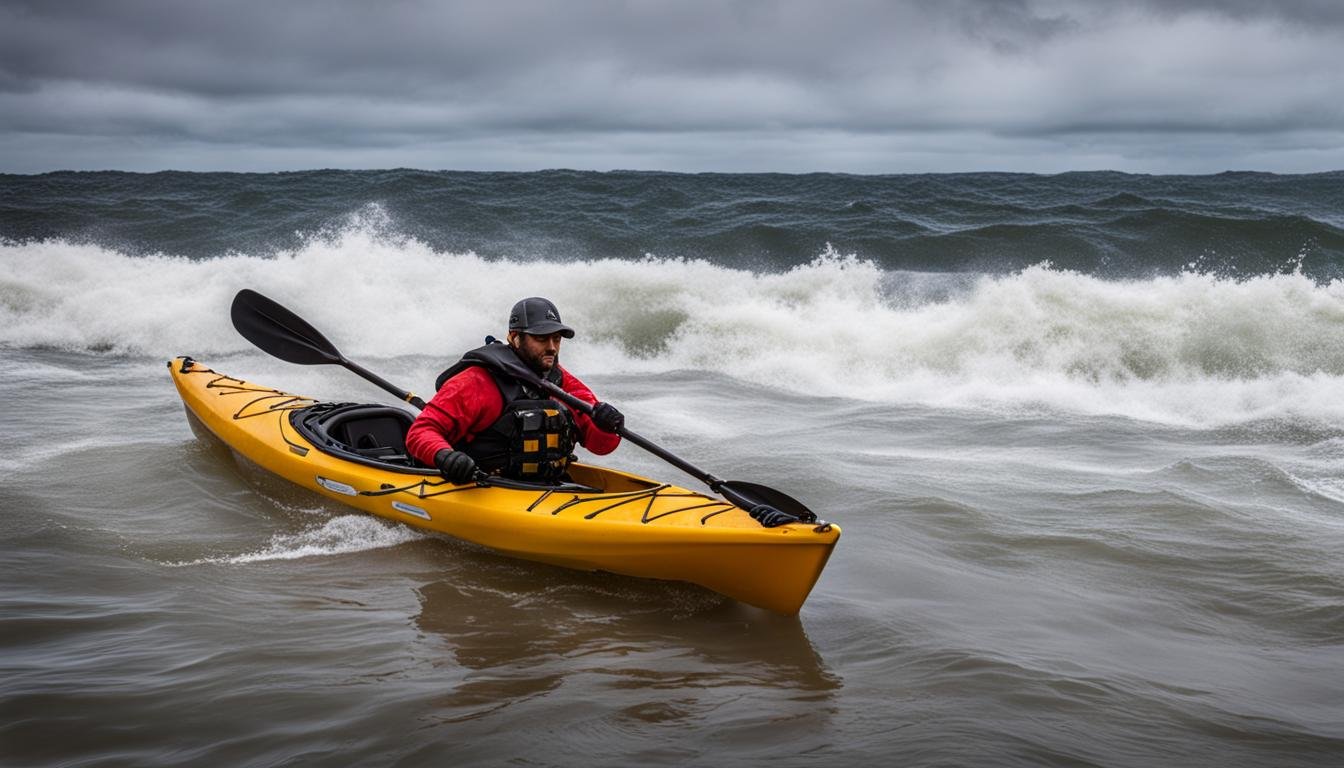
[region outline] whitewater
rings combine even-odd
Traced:
[[[1344,427],[1344,405],[1338,396],[1344,374],[1344,280],[1318,281],[1296,271],[1240,278],[1190,271],[1145,279],[1108,279],[1039,264],[1006,274],[895,272],[831,247],[785,272],[762,273],[694,259],[584,260],[541,266],[534,261],[485,259],[473,253],[441,253],[411,237],[385,237],[386,224],[353,223],[331,236],[312,239],[297,250],[196,260],[163,255],[132,256],[96,245],[56,241],[0,245],[0,345],[139,356],[180,351],[205,356],[251,351],[227,321],[227,308],[235,291],[248,286],[296,308],[352,355],[365,359],[428,358],[406,372],[423,382],[431,368],[503,330],[499,311],[521,295],[548,295],[584,330],[583,343],[565,358],[579,369],[596,373],[702,371],[801,394],[944,407],[1055,409],[1078,413],[1120,415],[1165,424],[1212,427],[1277,418]]]

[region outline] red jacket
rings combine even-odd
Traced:
[[[503,414],[503,397],[491,375],[480,366],[472,366],[448,380],[426,405],[409,429],[406,438],[407,451],[416,459],[428,467],[434,467],[434,457],[440,450],[470,440],[493,424]],[[580,443],[593,454],[606,455],[620,444],[620,436],[597,429],[589,416],[572,410],[578,429]],[[564,390],[585,402],[596,404],[598,399],[582,382],[562,368]]]

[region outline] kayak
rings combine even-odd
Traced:
[[[506,555],[575,569],[694,583],[737,600],[786,615],[796,615],[818,579],[841,533],[839,526],[822,521],[765,527],[742,509],[720,498],[617,470],[572,462],[564,482],[534,483],[495,477],[455,486],[405,455],[404,436],[414,416],[402,408],[372,404],[323,402],[229,377],[185,356],[169,361],[168,367],[194,429],[203,429],[257,466],[321,495],[383,518],[479,544]]]

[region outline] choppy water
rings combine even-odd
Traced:
[[[17,765],[632,765],[1334,765],[1344,757],[1344,471],[1344,175],[1139,177],[1110,174],[871,177],[620,174],[383,173],[0,176],[0,566],[0,762]],[[343,370],[292,367],[251,350],[227,323],[228,301],[240,287],[255,287],[300,312],[353,358],[400,384],[421,391],[451,356],[501,328],[507,307],[524,294],[550,295],[581,334],[564,349],[566,364],[627,413],[633,428],[720,475],[787,489],[846,530],[802,615],[786,620],[692,587],[550,569],[365,517],[235,463],[228,451],[191,436],[163,362],[188,353],[224,372],[320,397],[385,399]],[[606,463],[693,486],[696,482],[627,445]]]

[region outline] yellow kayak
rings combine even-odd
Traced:
[[[827,523],[792,523],[766,529],[743,510],[719,498],[612,469],[571,463],[568,482],[551,485],[504,480],[455,485],[404,457],[404,434],[412,416],[402,409],[372,405],[323,403],[220,374],[186,356],[167,363],[190,419],[255,464],[323,496],[388,519],[474,542],[511,556],[588,571],[598,570],[639,577],[692,582],[746,603],[788,615],[797,613],[820,575],[840,534],[840,527]]]

